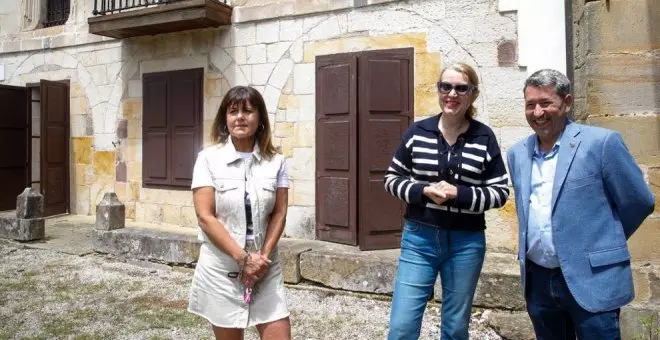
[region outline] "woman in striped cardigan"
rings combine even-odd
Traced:
[[[507,174],[495,135],[489,127],[473,119],[476,112],[473,104],[479,93],[477,73],[468,65],[460,63],[444,69],[437,84],[441,114],[414,123],[403,137],[385,177],[385,190],[407,203],[407,207],[390,319],[389,340],[415,339],[419,337],[423,313],[439,272],[442,285],[441,339],[467,339],[472,302],[485,255],[485,210],[504,206],[509,194]]]

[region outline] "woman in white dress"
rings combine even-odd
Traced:
[[[199,259],[191,286],[188,310],[207,319],[212,325],[216,339],[230,340],[242,339],[245,328],[255,325],[262,339],[287,340],[291,338],[289,316],[283,284],[282,272],[277,245],[284,229],[288,200],[288,178],[284,156],[277,154],[272,142],[270,126],[265,104],[260,92],[250,87],[238,86],[229,90],[221,104],[212,126],[212,137],[217,144],[200,151],[194,167],[192,185],[194,204],[200,227],[199,237],[202,242]]]

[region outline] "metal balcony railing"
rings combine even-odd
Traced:
[[[94,0],[94,9],[92,13],[94,15],[103,15],[115,13],[158,5],[174,3],[188,0]],[[215,0],[222,3],[228,4],[228,0]]]

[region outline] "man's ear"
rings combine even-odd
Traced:
[[[572,95],[571,94],[567,94],[564,98],[564,103],[566,106],[566,111],[569,112],[571,111],[572,106],[574,99]]]

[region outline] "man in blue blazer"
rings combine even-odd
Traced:
[[[512,147],[508,153],[508,164],[514,188],[519,226],[519,258],[528,311],[538,340],[563,339],[620,339],[619,322],[619,308],[633,300],[634,294],[627,240],[654,209],[655,199],[644,179],[642,173],[617,132],[578,124],[569,120],[568,115],[573,102],[570,80],[558,71],[546,69],[535,72],[526,80],[524,90],[526,119],[535,133]]]

